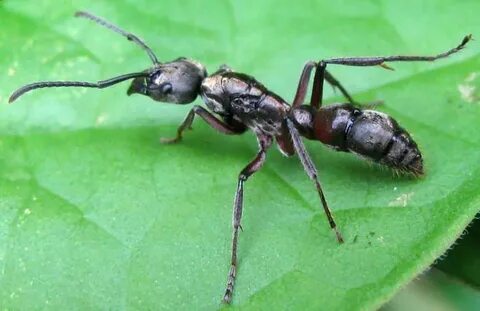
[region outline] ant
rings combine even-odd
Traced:
[[[458,46],[436,56],[402,56],[334,58],[307,62],[303,69],[292,105],[271,91],[251,76],[236,72],[225,65],[209,76],[204,66],[196,61],[182,57],[169,62],[159,62],[152,50],[139,38],[100,18],[89,13],[80,11],[75,16],[87,18],[125,37],[145,50],[154,66],[141,72],[125,74],[95,83],[69,81],[39,82],[26,85],[15,91],[9,99],[10,103],[31,90],[49,87],[71,87],[106,88],[126,80],[133,80],[126,94],[130,95],[136,93],[147,96],[156,101],[177,104],[187,104],[193,102],[200,95],[208,109],[195,104],[178,128],[176,136],[172,138],[162,138],[162,143],[176,143],[181,141],[184,131],[191,128],[194,118],[198,116],[219,132],[228,135],[239,135],[250,129],[255,133],[258,143],[258,154],[241,171],[238,178],[233,207],[231,254],[230,268],[223,302],[231,303],[237,270],[237,246],[242,214],[244,185],[248,178],[260,169],[265,161],[267,151],[275,140],[281,153],[288,157],[297,154],[306,173],[314,184],[330,226],[340,244],[344,240],[338,229],[323,192],[317,171],[302,141],[302,137],[319,141],[337,151],[349,152],[398,171],[418,176],[424,174],[422,156],[414,140],[395,120],[386,114],[359,106],[341,84],[326,69],[327,65],[368,66],[379,66],[392,70],[385,62],[420,61],[432,61],[446,57],[459,51],[471,40],[471,35],[466,35]],[[324,81],[339,89],[349,102],[322,107]],[[306,96],[311,74],[315,68],[310,105],[303,105]]]

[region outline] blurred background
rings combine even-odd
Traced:
[[[440,257],[430,269],[419,276],[404,288],[389,302],[381,310],[423,310],[427,311],[432,310],[450,311],[459,310],[477,310],[480,306],[480,253],[479,249],[480,241],[480,221],[477,219],[471,223],[462,236],[442,257]]]

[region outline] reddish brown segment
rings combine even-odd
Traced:
[[[333,117],[331,112],[324,113],[317,113],[314,119],[314,137],[318,140],[325,144],[334,145],[333,141],[334,135],[332,127]]]
[[[346,150],[345,141],[346,136],[345,134],[351,122],[350,118],[351,112],[344,109],[331,109],[332,105],[321,109],[316,112],[313,123],[314,128],[313,130],[315,138],[323,143],[334,147],[339,150]]]
[[[414,140],[394,119],[383,113],[377,111],[359,109],[349,104],[340,104],[324,107],[316,111],[306,109],[304,105],[293,109],[301,112],[292,114],[296,122],[296,127],[302,130],[302,135],[307,138],[320,141],[339,151],[351,152],[378,163],[402,171],[417,175],[423,175],[423,162],[421,154]]]

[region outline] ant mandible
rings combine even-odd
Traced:
[[[178,104],[187,104],[193,102],[199,94],[210,111],[196,104],[179,127],[175,137],[161,140],[165,143],[175,143],[180,141],[185,130],[190,128],[196,114],[216,130],[227,135],[240,135],[250,128],[257,137],[259,149],[254,159],[240,171],[233,206],[233,229],[231,249],[231,263],[223,302],[231,303],[237,270],[237,245],[243,207],[244,184],[250,176],[259,170],[265,161],[267,151],[275,139],[280,151],[287,157],[297,154],[308,176],[314,183],[329,224],[340,244],[344,240],[337,227],[323,192],[317,171],[302,141],[302,136],[311,140],[317,140],[338,151],[352,152],[372,161],[400,171],[418,176],[423,174],[423,160],[417,145],[406,130],[399,126],[395,120],[386,114],[371,109],[361,109],[341,84],[326,69],[328,64],[355,66],[378,66],[391,69],[385,62],[408,61],[432,61],[446,57],[461,50],[471,40],[471,35],[466,36],[458,46],[436,56],[402,56],[338,58],[307,62],[303,69],[292,105],[271,91],[251,76],[233,71],[225,65],[209,76],[204,66],[198,62],[187,58],[179,58],[169,62],[160,63],[152,50],[139,38],[100,18],[89,13],[80,11],[74,15],[87,18],[125,37],[145,50],[153,63],[153,67],[141,72],[126,74],[95,83],[70,81],[40,82],[25,85],[14,92],[9,99],[10,104],[25,93],[38,88],[55,87],[74,87],[105,88],[126,80],[134,79],[126,94],[140,93],[156,101]],[[322,107],[324,80],[341,91],[349,103]],[[310,105],[303,105],[313,68],[315,71]]]

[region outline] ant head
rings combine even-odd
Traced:
[[[86,18],[91,20],[121,35],[141,47],[148,55],[154,66],[150,69],[140,72],[125,74],[105,80],[99,81],[95,83],[79,81],[42,81],[28,84],[21,87],[12,93],[9,99],[10,103],[16,100],[17,98],[30,91],[42,88],[63,87],[71,87],[106,88],[127,80],[133,79],[132,83],[127,93],[129,95],[135,93],[143,94],[157,101],[180,104],[184,104],[192,102],[198,95],[202,81],[207,75],[205,68],[197,62],[184,58],[179,58],[171,62],[165,63],[160,63],[151,49],[139,38],[133,34],[129,33],[101,18],[87,12],[79,11],[74,16]]]
[[[203,80],[207,75],[205,68],[200,64],[192,60],[184,58],[180,58],[171,62],[159,64],[151,69],[147,70],[148,76],[135,78],[127,92],[128,96],[135,93],[146,95],[156,101],[180,104],[186,104],[195,100],[199,92],[200,86]]]

